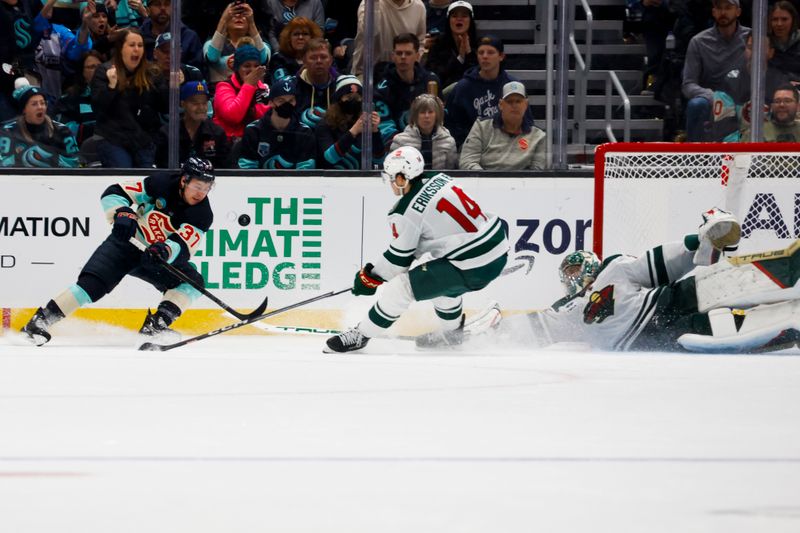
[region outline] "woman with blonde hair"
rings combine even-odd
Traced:
[[[102,138],[97,145],[97,152],[103,167],[120,168],[152,168],[155,161],[155,137],[160,127],[160,113],[168,113],[168,87],[157,66],[148,62],[145,56],[144,41],[139,29],[129,28],[124,30],[116,46],[111,60],[97,67],[91,86],[92,106],[96,115],[95,134]]]
[[[412,103],[409,113],[409,122],[404,131],[396,135],[393,139],[391,147],[392,151],[401,146],[412,146],[422,153],[425,163],[425,170],[457,169],[458,155],[455,141],[448,130],[443,126],[444,110],[441,100],[436,96],[429,94],[420,94]]]
[[[280,34],[278,52],[273,55],[269,66],[271,82],[275,83],[285,77],[295,76],[303,64],[303,58],[307,44],[313,39],[322,38],[322,31],[316,23],[306,17],[296,17],[287,23]]]
[[[252,7],[245,2],[238,4],[234,2],[226,6],[220,18],[214,36],[203,45],[204,57],[209,69],[209,84],[213,95],[216,83],[228,79],[233,72],[231,65],[234,52],[239,46],[242,39],[247,38],[252,39],[253,45],[259,53],[259,64],[265,65],[270,61],[271,48],[263,41],[256,25]]]

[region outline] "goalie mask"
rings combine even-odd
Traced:
[[[403,189],[400,185],[395,182],[398,174],[402,175],[406,180],[410,181],[422,175],[424,171],[424,159],[421,153],[416,148],[409,146],[404,146],[392,151],[384,160],[384,168],[382,174],[384,181],[391,183],[395,189]]]
[[[564,258],[559,268],[559,274],[560,280],[566,291],[567,295],[572,296],[580,292],[594,281],[599,272],[601,267],[601,263],[597,255],[590,251],[579,250],[568,255]]]

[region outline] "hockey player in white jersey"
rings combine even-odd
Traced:
[[[592,252],[578,251],[567,256],[560,266],[559,273],[568,295],[547,310],[528,315],[535,343],[545,345],[560,342],[582,342],[603,350],[730,352],[768,351],[788,347],[797,342],[800,325],[800,303],[797,284],[800,277],[800,241],[784,250],[718,260],[723,249],[738,244],[741,229],[734,216],[720,209],[713,209],[703,214],[704,222],[697,235],[687,235],[683,240],[656,247],[640,257],[614,255],[601,262]],[[506,332],[516,327],[510,320],[503,325]]]
[[[370,338],[383,335],[413,301],[431,300],[441,324],[441,329],[417,338],[417,347],[424,348],[460,344],[463,338],[462,295],[485,287],[501,273],[506,263],[509,245],[505,223],[496,215],[483,211],[479,204],[461,188],[453,178],[442,173],[424,174],[424,161],[420,152],[412,147],[399,147],[385,158],[383,176],[400,198],[389,214],[389,224],[393,238],[389,247],[375,264],[367,263],[355,276],[353,293],[357,295],[373,295],[379,286],[385,283],[382,294],[363,320],[355,327],[327,340],[325,352],[346,352],[360,349],[366,346]],[[428,252],[433,259],[410,269],[413,261]]]

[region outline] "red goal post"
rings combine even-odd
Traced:
[[[735,212],[742,223],[743,236],[738,253],[775,248],[783,248],[800,236],[800,143],[608,143],[597,147],[595,154],[593,249],[601,258],[605,252],[638,255],[650,247],[680,238],[683,234],[696,231],[703,211],[716,206]]]

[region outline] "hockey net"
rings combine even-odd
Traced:
[[[738,253],[785,247],[800,235],[800,143],[614,143],[598,146],[595,157],[595,188],[593,230],[593,249],[599,255],[617,253],[639,255],[646,249],[696,231],[701,221],[700,213],[716,206],[735,212],[742,224],[742,239]]]

